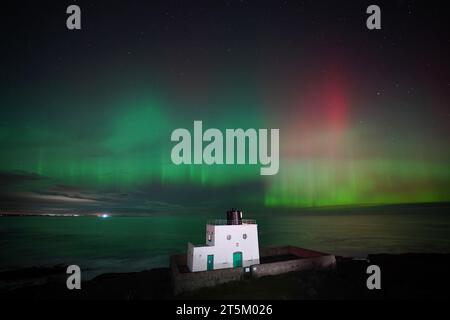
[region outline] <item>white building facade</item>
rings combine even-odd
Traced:
[[[238,211],[233,211],[233,213],[237,212],[240,217],[235,219],[219,220],[208,222],[206,226],[206,246],[196,246],[188,242],[187,261],[188,269],[193,272],[229,268],[246,267],[257,264],[259,264],[259,249],[257,223],[253,220],[242,220],[242,212]]]

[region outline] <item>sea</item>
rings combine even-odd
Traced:
[[[32,267],[47,267],[76,264],[81,268],[85,280],[103,273],[141,271],[161,267],[168,267],[170,255],[186,252],[188,242],[199,244],[205,244],[205,225],[208,219],[222,219],[224,214],[212,212],[199,214],[170,214],[164,213],[141,216],[75,217],[22,216],[0,216],[0,271],[13,270]],[[327,208],[316,210],[277,210],[261,213],[246,213],[246,218],[257,219],[260,246],[292,245],[342,256],[365,258],[368,254],[383,253],[397,254],[410,252],[421,253],[450,253],[450,206],[426,206],[355,207],[349,208]]]

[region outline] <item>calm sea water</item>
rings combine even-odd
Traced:
[[[84,276],[88,278],[104,272],[128,272],[168,266],[169,255],[185,251],[188,241],[199,244],[204,243],[205,221],[210,218],[221,218],[221,214],[207,215],[155,215],[143,217],[122,217],[99,218],[91,217],[0,217],[0,270],[13,269],[34,266],[52,266],[58,264],[77,264],[82,268]],[[261,246],[284,245],[288,244],[327,252],[339,255],[363,257],[370,253],[441,252],[450,252],[450,216],[448,208],[416,208],[384,208],[358,209],[333,211],[325,210],[303,213],[282,213],[253,215],[247,218],[257,218]]]

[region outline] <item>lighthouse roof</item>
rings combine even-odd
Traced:
[[[243,225],[256,224],[256,220],[252,219],[243,219],[239,221],[241,223],[236,223],[236,222],[224,219],[214,219],[212,220],[208,220],[207,223],[209,225],[228,225],[232,226],[239,225]]]

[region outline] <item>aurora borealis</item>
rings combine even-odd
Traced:
[[[449,133],[450,108],[449,49],[447,18],[439,6],[424,7],[424,1],[379,1],[383,14],[383,30],[369,31],[365,27],[367,1],[195,1],[186,2],[170,1],[122,1],[76,1],[83,11],[82,31],[65,30],[65,3],[29,2],[21,6],[11,4],[4,38],[4,53],[0,94],[0,209],[4,212],[88,212],[137,213],[189,211],[238,206],[243,208],[284,207],[296,208],[346,205],[423,203],[450,201]],[[177,128],[191,127],[194,120],[202,120],[205,126],[217,128],[280,128],[280,169],[276,176],[260,176],[258,165],[205,165],[175,166],[170,159],[170,133]]]

